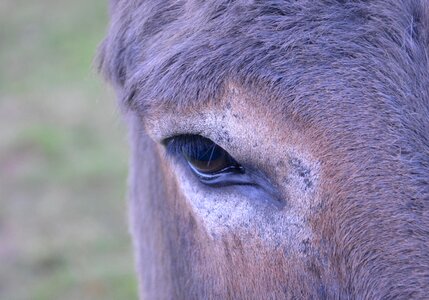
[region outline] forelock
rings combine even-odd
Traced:
[[[304,1],[245,0],[191,1],[138,1],[121,0],[112,2],[111,24],[108,35],[100,47],[98,62],[101,71],[115,86],[125,104],[133,108],[141,108],[152,105],[156,101],[173,102],[177,105],[186,105],[219,99],[223,94],[227,85],[232,82],[250,89],[265,89],[273,93],[290,91],[317,78],[321,82],[352,68],[357,71],[356,78],[364,76],[358,73],[370,69],[379,76],[406,83],[415,80],[414,76],[423,76],[428,73],[428,25],[429,6],[427,1],[348,1],[344,0]]]

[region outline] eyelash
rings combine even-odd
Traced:
[[[163,141],[167,151],[167,155],[174,157],[179,156],[185,153],[190,156],[198,154],[207,145],[205,140],[201,136],[197,135],[183,134],[184,135],[179,135],[168,138]]]

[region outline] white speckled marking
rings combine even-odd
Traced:
[[[289,251],[298,253],[303,241],[311,239],[312,234],[307,220],[318,203],[318,187],[320,167],[303,143],[305,133],[289,125],[287,120],[275,119],[259,102],[236,89],[232,89],[230,94],[219,105],[204,108],[184,114],[163,114],[161,118],[147,123],[147,131],[158,141],[175,134],[200,134],[211,139],[225,149],[239,162],[244,165],[250,164],[265,174],[273,188],[279,193],[281,199],[275,199],[262,189],[250,186],[231,186],[219,188],[210,187],[200,183],[185,164],[171,162],[174,173],[182,194],[192,209],[197,220],[214,239],[233,232],[245,238],[254,238],[274,246],[282,246]],[[282,206],[274,205],[274,201],[281,201]]]

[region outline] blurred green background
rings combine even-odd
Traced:
[[[0,299],[137,299],[137,287],[133,266],[131,243],[127,231],[125,191],[127,166],[126,133],[111,90],[102,81],[92,67],[92,61],[98,44],[104,35],[107,25],[107,0],[42,0],[36,1],[0,0]]]

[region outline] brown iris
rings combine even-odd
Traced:
[[[214,143],[210,141],[205,143],[198,148],[194,153],[183,153],[185,157],[191,166],[197,171],[201,173],[210,174],[216,173],[234,166],[236,165],[235,161],[231,157],[226,151]]]
[[[186,134],[174,136],[163,141],[169,155],[177,155],[183,157],[187,162],[194,173],[198,176],[200,180],[207,184],[214,185],[224,185],[233,181],[236,182],[238,177],[233,176],[244,174],[244,169],[225,150],[211,140],[200,135]]]

